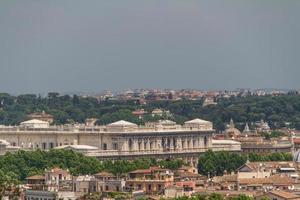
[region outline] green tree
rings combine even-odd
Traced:
[[[10,199],[17,199],[20,195],[20,190],[18,186],[19,183],[17,179],[15,174],[11,172],[5,173],[1,170],[0,171],[0,199],[4,199],[2,198],[7,197]]]

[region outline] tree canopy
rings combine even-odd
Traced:
[[[27,119],[27,114],[34,112],[39,112],[44,111],[55,116],[55,124],[61,124],[69,122],[77,122],[82,123],[87,118],[99,118],[98,124],[105,124],[122,119],[135,123],[142,124],[146,121],[156,120],[160,118],[153,118],[150,114],[142,120],[132,114],[132,111],[143,108],[150,113],[153,109],[158,108],[169,110],[172,114],[169,118],[179,123],[182,123],[187,120],[195,118],[202,118],[213,122],[216,130],[224,130],[224,123],[228,122],[232,117],[236,124],[237,128],[242,129],[245,122],[255,122],[263,119],[268,122],[272,128],[278,128],[288,126],[300,130],[300,95],[266,96],[233,97],[228,99],[220,98],[217,100],[218,104],[204,107],[202,105],[204,99],[196,100],[183,100],[175,101],[171,100],[159,101],[148,101],[146,105],[140,103],[136,100],[105,100],[101,101],[93,97],[88,97],[61,95],[58,93],[50,93],[45,97],[29,94],[14,96],[4,93],[0,93],[0,124],[12,125],[17,124]]]
[[[132,161],[124,160],[120,160],[114,161],[108,160],[102,161],[96,158],[92,157],[88,157],[70,150],[51,150],[47,152],[45,151],[38,150],[36,151],[19,151],[15,153],[8,153],[4,156],[0,156],[0,170],[4,173],[11,174],[19,180],[24,181],[26,177],[33,175],[39,174],[43,174],[45,169],[49,169],[55,167],[59,167],[63,169],[69,169],[71,174],[76,175],[84,175],[88,174],[92,175],[102,171],[110,172],[116,175],[124,175],[124,174],[137,169],[145,169],[151,166],[160,166],[163,168],[176,169],[180,167],[184,164],[182,160],[167,160],[145,159],[137,159]]]
[[[225,171],[228,173],[233,172],[239,167],[243,165],[248,160],[252,162],[259,161],[292,161],[292,155],[289,153],[282,153],[278,152],[264,155],[253,153],[246,155],[236,153],[224,152],[215,152],[209,151],[200,156],[199,161],[198,167],[199,173],[212,176],[218,176],[223,175]]]

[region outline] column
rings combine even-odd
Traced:
[[[133,140],[133,149],[134,151],[138,151],[138,140],[139,139],[135,138]]]
[[[194,148],[193,141],[193,137],[191,137],[190,140],[190,148]]]
[[[122,148],[121,146],[122,151],[129,151],[129,144],[128,139],[123,139],[122,142]]]
[[[144,151],[145,149],[144,143],[144,139],[142,139],[141,142],[141,151]]]
[[[203,135],[202,137],[201,135],[198,139],[199,147],[197,147],[201,149],[201,151],[202,151],[204,147]]]
[[[196,148],[199,149],[199,137],[197,137],[195,138],[196,142]]]
[[[174,149],[174,145],[175,145],[173,141],[173,137],[171,137],[170,140],[170,147],[169,145],[170,150],[173,150]]]
[[[178,150],[182,149],[182,139],[183,138],[179,137],[177,139],[177,149],[180,149]]]
[[[147,151],[150,150],[150,142],[149,137],[146,141],[146,149]]]
[[[161,144],[161,137],[157,137],[159,138],[156,138],[156,149],[160,151],[162,149]]]
[[[184,144],[185,148],[189,148],[188,140],[187,136],[185,139],[185,143]]]

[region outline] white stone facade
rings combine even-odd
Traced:
[[[133,156],[133,157],[146,155],[149,156],[174,156],[190,159],[186,155],[192,155],[196,157],[198,154],[213,148],[212,139],[212,135],[214,131],[212,123],[198,119],[187,122],[182,126],[170,121],[161,121],[150,126],[139,126],[135,124],[124,121],[120,121],[104,126],[87,126],[83,125],[79,126],[50,126],[47,128],[31,128],[20,126],[0,126],[0,139],[5,140],[13,146],[29,150],[39,149],[46,150],[67,145],[86,145],[95,147],[99,150],[90,152],[88,156],[93,156],[105,158],[114,157],[121,158]],[[230,151],[233,149],[226,149],[221,150]]]

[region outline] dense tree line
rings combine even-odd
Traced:
[[[282,153],[278,152],[264,155],[253,153],[246,155],[236,153],[224,152],[217,152],[209,151],[201,155],[199,159],[199,163],[198,167],[199,173],[211,176],[218,176],[223,175],[225,171],[226,172],[228,173],[233,172],[239,167],[246,163],[247,159],[251,162],[262,161],[292,161],[292,155],[289,153]]]
[[[207,152],[200,156],[199,160],[198,169],[199,173],[211,176],[218,176],[222,175],[226,171],[229,173],[236,170],[236,169],[242,165],[247,161],[247,157],[237,153],[219,152],[207,151],[209,152]]]
[[[292,154],[290,153],[283,153],[278,152],[274,153],[268,154],[267,155],[252,153],[248,154],[248,157],[249,161],[253,162],[264,161],[292,161],[293,159]]]
[[[164,168],[175,169],[181,167],[184,163],[180,160],[164,160],[158,161],[155,159],[139,159],[131,161],[123,160],[111,161],[109,160],[105,161],[101,161],[93,157],[87,157],[79,153],[69,150],[51,150],[47,152],[38,150],[36,151],[19,151],[15,153],[8,153],[4,156],[0,156],[0,172],[13,175],[19,180],[24,181],[26,177],[33,175],[39,174],[43,174],[45,169],[49,169],[53,167],[58,167],[70,170],[70,174],[76,175],[95,174],[102,171],[107,171],[120,176],[137,169],[145,169],[151,166],[160,166]]]
[[[27,114],[34,112],[39,112],[44,111],[55,116],[55,123],[59,124],[77,122],[82,123],[87,118],[93,117],[99,119],[98,124],[105,124],[122,119],[136,123],[142,124],[146,121],[152,121],[160,119],[149,115],[143,120],[139,119],[131,113],[134,109],[143,108],[149,112],[156,108],[169,110],[174,114],[170,118],[178,123],[182,123],[187,120],[195,118],[201,118],[209,120],[213,122],[217,130],[224,130],[224,122],[228,122],[232,117],[238,128],[242,129],[245,122],[254,122],[263,119],[268,122],[272,128],[277,128],[286,126],[286,122],[290,122],[289,126],[294,127],[300,130],[300,95],[269,96],[257,97],[259,96],[238,97],[234,97],[227,99],[222,98],[218,99],[218,105],[202,107],[203,99],[194,101],[190,100],[186,100],[174,101],[170,100],[162,101],[150,101],[145,105],[141,105],[138,100],[130,100],[126,101],[112,100],[101,101],[96,98],[64,95],[60,95],[57,93],[49,93],[46,98],[32,94],[28,94],[16,96],[12,96],[5,93],[0,93],[0,124],[12,125],[17,124],[27,119]]]
[[[177,169],[186,164],[181,160],[177,159],[165,160],[158,160],[154,158],[145,158],[137,159],[132,161],[124,160],[111,161],[111,160],[102,161],[92,157],[88,157],[70,150],[56,150],[44,151],[38,150],[36,151],[19,151],[15,153],[8,153],[4,156],[0,156],[0,173],[10,174],[19,180],[24,181],[26,177],[38,174],[43,174],[45,169],[48,169],[56,166],[65,169],[69,169],[71,174],[76,175],[95,174],[102,171],[110,172],[116,175],[121,176],[131,171],[138,169],[145,169],[154,166],[159,166],[163,168],[173,169]],[[256,154],[242,155],[236,153],[222,152],[216,152],[208,151],[200,156],[199,161],[199,173],[206,175],[222,175],[225,171],[229,172],[234,171],[248,160],[253,161],[288,161],[292,159],[291,155],[286,153],[275,153],[267,155],[260,155]]]

